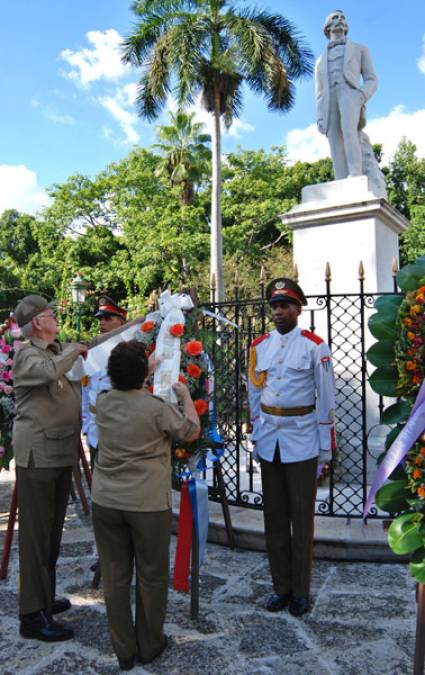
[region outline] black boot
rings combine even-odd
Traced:
[[[74,638],[74,631],[65,625],[54,621],[49,614],[43,611],[22,615],[20,625],[20,635],[27,639],[36,639],[48,642],[54,642],[67,640]]]

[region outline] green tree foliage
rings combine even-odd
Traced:
[[[403,263],[413,262],[417,257],[425,254],[425,159],[417,157],[416,146],[404,138],[399,145],[398,149],[388,167],[384,171],[386,178],[389,203],[396,208],[410,221],[410,225],[401,237],[401,254]]]
[[[187,113],[183,111],[169,114],[170,124],[157,127],[157,136],[161,142],[154,145],[153,148],[158,149],[164,159],[159,168],[158,175],[165,175],[170,181],[172,186],[180,187],[181,193],[182,204],[189,205],[193,203],[195,188],[199,186],[209,170],[209,161],[211,157],[211,151],[207,146],[211,141],[210,135],[203,132],[204,124],[194,122],[195,113]]]
[[[137,102],[141,116],[153,121],[158,117],[172,91],[177,97],[179,108],[192,103],[197,95],[201,95],[202,105],[213,117],[211,227],[211,270],[216,275],[218,299],[224,299],[222,265],[221,200],[221,118],[228,128],[242,110],[242,89],[244,84],[256,93],[264,95],[269,110],[288,111],[294,103],[294,82],[301,77],[311,74],[313,57],[292,24],[280,15],[256,9],[240,8],[228,0],[136,0],[133,6],[138,22],[133,32],[124,43],[123,60],[142,69]]]

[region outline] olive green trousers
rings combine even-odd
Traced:
[[[105,600],[109,627],[114,650],[119,659],[130,659],[137,654],[144,659],[148,659],[156,655],[164,645],[165,639],[163,631],[167,602],[169,570],[169,547],[171,531],[171,510],[156,512],[131,512],[108,508],[93,503],[93,521],[97,547],[99,553]],[[130,591],[134,562],[136,570],[136,602],[134,623],[131,607]]]
[[[273,462],[261,461],[262,486],[263,491],[266,546],[273,583],[274,591],[279,594],[292,593],[294,597],[305,597],[309,596],[313,549],[315,500],[317,488],[317,458],[293,463],[281,463],[277,452]]]
[[[23,467],[17,466],[16,471],[18,502],[19,536],[20,587],[19,598],[19,612],[21,616],[41,610],[50,611],[55,596],[56,574],[56,564],[60,549],[63,527],[72,481],[72,467],[48,468]]]

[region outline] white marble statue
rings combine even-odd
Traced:
[[[324,32],[329,41],[327,48],[317,61],[316,68],[316,92],[317,122],[319,131],[328,137],[336,181],[353,176],[367,175],[376,196],[386,196],[384,179],[375,158],[367,135],[362,131],[366,124],[366,101],[376,92],[377,80],[368,48],[363,45],[355,43],[346,38],[349,28],[342,10],[335,10],[325,19]]]

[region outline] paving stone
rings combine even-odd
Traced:
[[[247,614],[236,614],[227,623],[228,633],[239,642],[239,649],[242,654],[253,656],[269,656],[273,654],[290,654],[306,649],[307,645],[291,622],[284,613],[261,615],[254,613]]]
[[[315,619],[326,621],[329,617],[337,615],[340,621],[356,624],[360,623],[366,625],[374,621],[379,622],[397,621],[403,618],[408,618],[412,616],[412,605],[410,597],[387,595],[372,595],[366,592],[352,594],[335,592],[330,594],[315,605],[313,615]]]
[[[401,652],[397,645],[387,639],[368,645],[361,645],[355,650],[340,651],[334,656],[336,664],[341,667],[341,671],[346,675],[407,675],[413,671],[413,667],[412,658],[408,658],[403,652]]]

